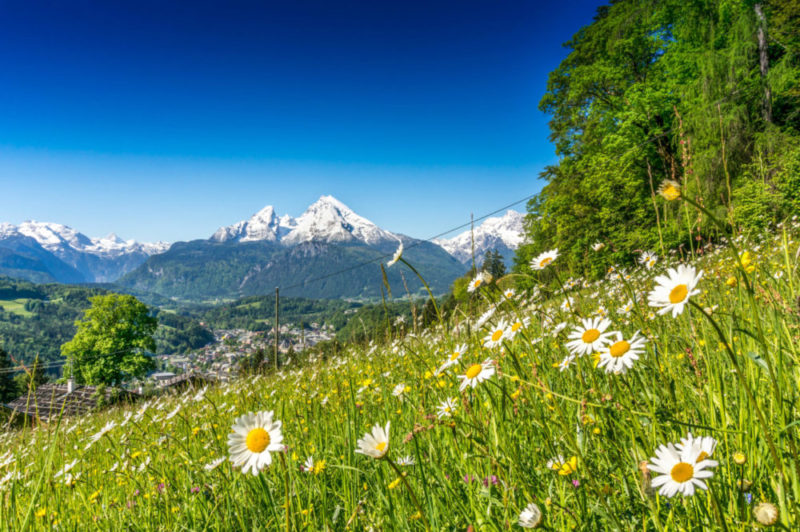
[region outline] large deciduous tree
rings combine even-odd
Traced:
[[[618,0],[598,9],[595,19],[565,44],[570,53],[551,75],[539,108],[551,116],[550,130],[560,160],[541,174],[547,184],[529,207],[527,243],[516,257],[519,271],[535,253],[558,247],[561,253],[560,263],[568,265],[577,273],[602,274],[608,265],[629,262],[637,249],[662,251],[682,245],[688,252],[699,238],[713,237],[714,225],[696,210],[654,202],[654,191],[665,178],[681,182],[685,193],[736,228],[748,229],[787,216],[800,201],[800,191],[795,170],[800,162],[800,90],[800,56],[797,49],[797,0],[774,0],[756,4],[748,0]],[[592,252],[591,245],[597,241],[607,244],[602,255]]]
[[[130,295],[109,294],[90,297],[91,307],[85,311],[82,319],[76,321],[77,331],[73,339],[61,346],[62,355],[68,358],[65,374],[71,375],[79,383],[94,385],[98,384],[117,385],[132,378],[140,378],[155,367],[154,359],[147,353],[154,351],[156,346],[153,336],[157,328],[157,319],[151,316],[148,307]]]

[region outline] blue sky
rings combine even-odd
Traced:
[[[600,2],[590,1],[329,2],[17,2],[0,3],[0,221],[18,223],[27,219],[65,223],[93,237],[115,232],[126,238],[175,241],[209,237],[217,227],[244,219],[267,204],[295,216],[321,195],[329,193],[384,228],[423,238],[439,232],[540,190],[538,171],[555,160],[545,116],[537,108],[549,74],[566,54],[562,44],[591,20]]]

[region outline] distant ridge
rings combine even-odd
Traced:
[[[523,241],[523,224],[525,215],[516,211],[509,210],[502,216],[488,218],[474,229],[474,242],[475,258],[477,265],[482,264],[485,252],[496,249],[502,256],[507,266],[511,265],[515,251]],[[463,264],[471,265],[473,244],[473,232],[468,230],[450,239],[438,239],[434,241]]]
[[[113,281],[140,265],[150,256],[165,251],[170,245],[164,242],[140,243],[134,240],[123,240],[113,233],[103,238],[91,238],[63,224],[32,221],[27,221],[17,225],[0,222],[0,274],[40,282],[106,282]]]

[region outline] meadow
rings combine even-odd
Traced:
[[[603,280],[589,282],[560,276],[557,253],[535,257],[533,277],[541,286],[530,292],[515,291],[515,274],[495,282],[480,275],[471,282],[471,310],[457,309],[433,327],[413,333],[412,324],[397,322],[384,342],[349,345],[337,358],[307,360],[273,374],[253,376],[46,425],[10,430],[0,436],[0,530],[508,530],[537,527],[550,530],[752,530],[768,526],[791,531],[800,527],[800,476],[798,396],[799,296],[797,221],[790,221],[762,237],[744,238],[665,257],[646,252],[637,267],[611,269]],[[608,252],[599,242],[589,253]]]

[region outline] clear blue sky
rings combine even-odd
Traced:
[[[592,19],[599,1],[539,2],[535,0],[431,2],[338,1],[194,2],[38,2],[7,0],[0,4],[0,221],[18,223],[27,219],[65,223],[93,237],[115,232],[126,238],[175,241],[209,237],[217,227],[242,220],[269,203],[295,216],[322,194],[331,194],[384,228],[424,238],[539,190],[538,171],[555,160],[545,116],[537,108],[549,74],[567,53],[561,44]]]

